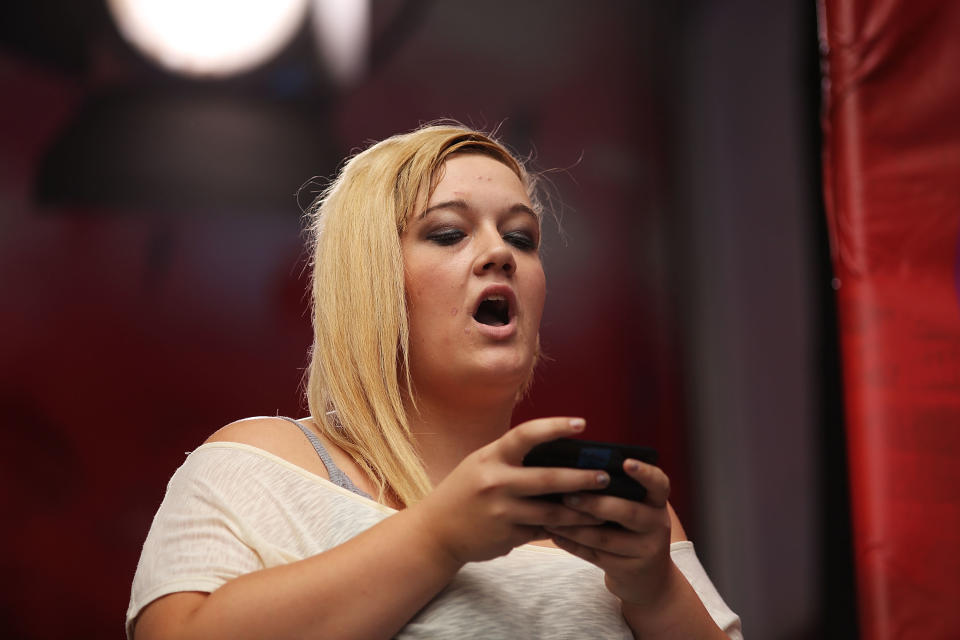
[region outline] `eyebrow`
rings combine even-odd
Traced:
[[[435,210],[448,208],[462,210],[469,210],[471,207],[464,199],[453,199],[435,204],[426,208],[417,218],[422,219]],[[516,203],[507,208],[507,213],[525,213],[531,216],[539,222],[540,218],[538,214],[530,207],[522,203]]]

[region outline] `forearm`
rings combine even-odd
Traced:
[[[727,635],[716,625],[695,591],[678,568],[672,564],[664,587],[657,598],[642,605],[622,602],[622,613],[637,640],[658,639],[685,639],[689,638],[706,639],[713,638],[727,640]]]
[[[392,637],[451,580],[461,566],[426,536],[421,535],[415,510],[405,509],[343,544],[321,554],[289,564],[258,571],[238,577],[206,597],[192,610],[174,612],[146,609],[137,625],[137,640],[175,640],[326,637],[375,639]]]

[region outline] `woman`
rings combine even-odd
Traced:
[[[583,432],[585,421],[574,417],[543,418],[509,428],[512,409],[532,377],[546,285],[539,256],[540,212],[533,179],[510,153],[490,137],[456,126],[431,126],[383,141],[351,159],[312,210],[314,338],[307,390],[311,419],[255,418],[227,425],[191,454],[173,477],[144,547],[127,614],[128,636],[143,640],[191,638],[515,638],[726,637],[717,624],[739,638],[739,622],[712,588],[667,501],[670,483],[658,467],[627,461],[625,471],[649,489],[645,504],[580,492],[606,485],[607,475],[589,470],[521,467],[522,456],[535,444]],[[563,505],[535,499],[546,493],[568,494]],[[598,526],[610,520],[622,527]]]

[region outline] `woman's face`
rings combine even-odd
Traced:
[[[516,394],[531,372],[537,348],[538,332],[545,295],[545,279],[539,255],[540,224],[520,179],[505,165],[485,155],[463,153],[451,155],[443,165],[441,179],[426,205],[412,215],[401,237],[410,328],[410,366],[418,394],[453,394],[465,403],[470,395],[480,399],[486,394]]]

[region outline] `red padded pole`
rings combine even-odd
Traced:
[[[859,615],[863,638],[960,638],[960,277],[960,1],[943,0],[820,0],[819,11],[824,73],[824,180],[839,307]]]

